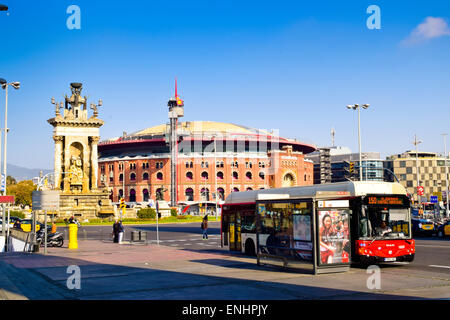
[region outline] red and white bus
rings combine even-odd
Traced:
[[[365,264],[400,261],[409,262],[413,261],[415,252],[415,242],[412,238],[411,225],[411,211],[410,200],[404,187],[398,183],[370,181],[349,181],[345,182],[295,187],[236,192],[229,195],[222,206],[221,245],[233,251],[241,251],[249,255],[255,255],[266,252],[275,255],[288,253],[304,260],[312,259],[312,251],[316,249],[318,264],[325,264],[358,262]]]

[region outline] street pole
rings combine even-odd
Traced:
[[[362,160],[361,143],[360,125],[360,108],[359,106],[357,107],[358,111],[358,136],[359,154],[359,171],[360,181],[364,180],[363,179],[362,170]]]
[[[217,202],[218,198],[217,181],[217,165],[216,148],[216,136],[214,136],[214,157],[215,175],[215,212],[216,220],[217,222],[218,214],[218,206]]]
[[[444,155],[445,167],[446,185],[446,216],[448,219],[449,215],[449,200],[448,202],[449,197],[448,192],[449,194],[449,184],[448,175],[447,156],[448,156],[447,153],[446,142],[447,134],[442,134],[444,138]]]
[[[5,186],[4,190],[3,195],[6,195],[6,182],[7,174],[6,176],[7,170],[7,163],[6,165],[7,157],[7,134],[8,130],[7,125],[7,119],[8,99],[8,85],[6,85],[5,90],[6,99],[5,106],[5,115],[4,142],[3,164],[3,173],[5,181]]]
[[[418,188],[420,185],[419,175],[420,175],[418,163],[418,152],[417,145],[421,143],[422,142],[417,140],[417,136],[415,134],[413,144],[415,145],[416,149],[416,164],[417,182],[417,190],[416,190],[418,201],[419,208],[420,210],[421,201],[421,197],[418,193]]]

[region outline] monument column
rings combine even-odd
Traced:
[[[99,137],[93,136],[94,137],[90,137],[91,147],[91,180],[92,186],[90,187],[94,190],[98,189],[97,188],[98,182],[98,147]]]
[[[55,135],[54,134],[53,138],[55,142],[55,155],[54,159],[55,177],[54,176],[55,182],[55,189],[60,190],[61,188],[61,177],[62,159],[63,141],[64,137]]]

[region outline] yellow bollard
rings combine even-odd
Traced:
[[[69,225],[69,249],[78,249],[77,234],[78,225],[74,223],[72,223],[70,224]]]

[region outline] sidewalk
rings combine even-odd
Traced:
[[[382,270],[382,290],[371,290],[367,288],[367,273],[360,269],[352,269],[346,273],[315,276],[310,274],[290,272],[265,266],[257,266],[254,258],[217,249],[198,251],[153,244],[147,245],[119,244],[94,240],[78,241],[79,249],[70,250],[66,247],[48,249],[48,254],[9,253],[0,256],[0,299],[63,300],[67,299],[100,300],[143,300],[281,300],[304,299],[362,299],[366,300],[379,299],[450,299],[450,279],[436,276],[415,276],[400,268],[387,268]],[[69,266],[78,266],[80,271],[81,289],[68,289],[68,281],[72,274],[67,272]]]

